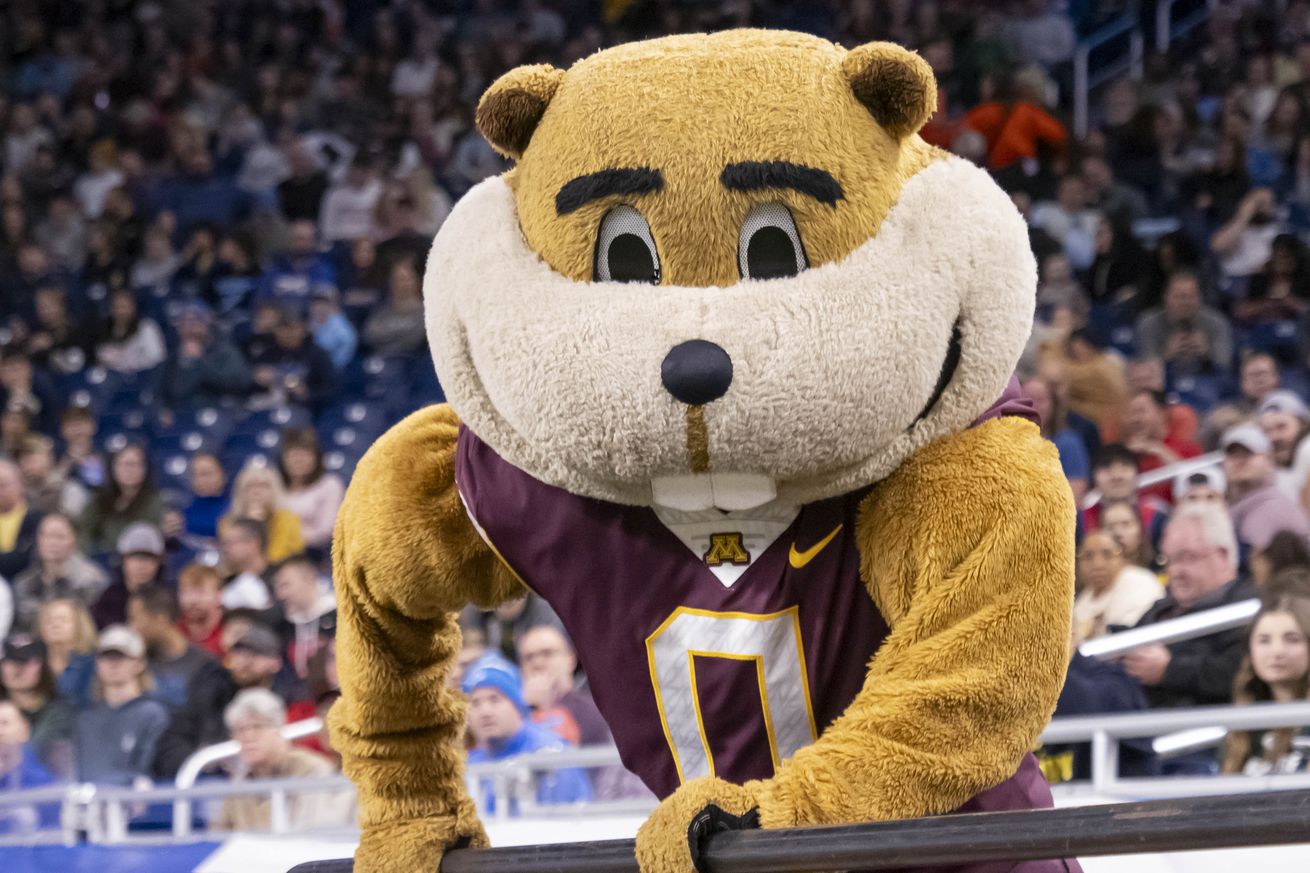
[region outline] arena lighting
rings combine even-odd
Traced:
[[[1310,789],[1266,793],[1186,798],[1059,809],[956,815],[842,826],[726,832],[710,838],[705,856],[709,873],[800,873],[804,871],[885,870],[994,861],[1021,861],[1077,856],[1100,856],[1310,843]],[[639,873],[633,839],[581,843],[451,851],[445,855],[438,873]],[[290,873],[351,873],[354,863],[350,859],[301,864]]]

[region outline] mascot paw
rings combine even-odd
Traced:
[[[413,873],[417,871],[438,869],[444,852],[449,849],[471,847],[489,847],[489,842],[475,815],[468,821],[464,815],[457,819],[445,818],[419,819],[365,828],[355,855],[354,873]]]
[[[688,782],[661,803],[639,830],[636,840],[636,855],[642,873],[702,873],[701,856],[708,837],[718,832],[759,827],[759,805],[754,792],[747,786],[739,786],[711,777]]]

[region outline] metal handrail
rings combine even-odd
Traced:
[[[199,749],[187,758],[180,767],[174,781],[174,787],[184,789],[193,787],[202,771],[211,765],[235,758],[240,746],[234,741],[230,740]],[[320,717],[313,717],[284,725],[281,731],[283,737],[292,740],[315,734],[322,729],[323,723]],[[173,818],[173,834],[180,837],[189,835],[191,831],[191,806],[189,800],[179,799],[174,803]]]
[[[1193,458],[1181,460],[1138,475],[1135,483],[1139,489],[1173,479],[1179,476],[1212,468],[1220,465],[1223,459],[1223,453],[1216,451]],[[1083,509],[1089,509],[1097,505],[1103,498],[1099,490],[1092,489],[1084,496]]]
[[[1249,624],[1260,609],[1260,601],[1257,597],[1246,600],[1089,640],[1079,645],[1079,652],[1085,656],[1103,660],[1112,658],[1144,645],[1173,643],[1221,632]]]
[[[1141,78],[1144,53],[1144,38],[1135,14],[1128,12],[1083,39],[1077,46],[1073,60],[1074,82],[1074,133],[1079,140],[1087,136],[1089,124],[1089,95],[1091,89],[1124,71],[1130,72],[1134,77]],[[1090,59],[1092,51],[1126,34],[1130,37],[1129,55],[1127,65],[1120,63],[1114,72],[1100,71],[1094,82],[1090,72]]]
[[[1198,10],[1178,23],[1173,23],[1173,11],[1179,0],[1157,0],[1155,35],[1156,51],[1161,54],[1167,53],[1173,40],[1182,36],[1206,22],[1210,16],[1218,7],[1218,0],[1207,0],[1205,8]]]
[[[1297,844],[1310,839],[1310,790],[1127,803],[1073,808],[953,815],[837,826],[728,831],[708,838],[701,867],[715,873],[796,873],[802,871],[879,870],[949,866],[984,862],[1113,855],[1203,849]],[[449,851],[441,860],[440,873],[502,873],[639,873],[633,839],[597,842]],[[292,869],[291,873],[352,873],[352,860],[310,862]]]

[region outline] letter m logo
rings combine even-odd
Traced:
[[[710,547],[703,557],[707,565],[713,567],[725,564],[738,565],[748,565],[751,560],[751,555],[745,548],[743,542],[743,536],[740,532],[711,534]]]

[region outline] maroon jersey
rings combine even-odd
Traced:
[[[576,645],[597,706],[609,724],[623,762],[662,798],[684,781],[711,774],[735,783],[771,776],[779,762],[811,742],[850,704],[866,678],[867,665],[889,630],[861,579],[855,534],[858,506],[868,489],[802,506],[785,531],[757,554],[751,554],[729,520],[704,555],[694,553],[647,507],[620,505],[579,496],[540,482],[502,459],[470,431],[460,429],[455,480],[472,520],[509,569],[556,610]],[[1013,778],[975,797],[961,811],[990,811],[1052,805],[1048,785],[1029,754]],[[984,418],[1026,412],[1015,384]],[[746,570],[728,586],[706,566],[715,561],[744,562]]]

